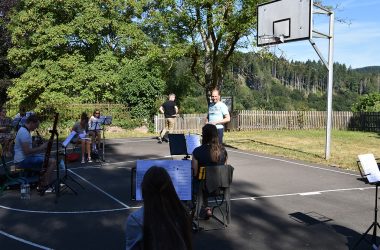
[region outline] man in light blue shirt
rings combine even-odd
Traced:
[[[212,91],[211,98],[211,102],[208,109],[208,115],[207,120],[206,122],[217,126],[218,134],[220,144],[222,144],[223,140],[224,124],[230,122],[230,115],[228,109],[228,108],[224,103],[220,101],[220,94],[219,90],[215,89]]]

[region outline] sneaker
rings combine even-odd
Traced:
[[[92,161],[92,159],[90,158],[88,158],[88,162],[91,163]]]
[[[162,141],[160,140],[156,143],[162,144]]]
[[[55,193],[55,189],[51,187],[50,187],[44,191],[46,192],[44,193]]]
[[[82,159],[81,164],[84,164],[85,163],[85,159]]]

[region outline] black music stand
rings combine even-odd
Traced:
[[[100,118],[98,118],[98,120],[91,122],[89,131],[93,131],[97,132],[98,131],[102,131],[102,152],[101,161],[105,162],[105,125],[109,125],[112,124],[112,116],[100,116]]]
[[[369,184],[372,184],[376,185],[375,198],[374,216],[374,220],[367,230],[362,235],[358,241],[355,244],[353,248],[354,250],[360,244],[363,239],[373,247],[374,246],[378,247],[377,242],[377,229],[380,225],[377,220],[378,204],[378,189],[380,182],[380,172],[376,160],[372,154],[366,154],[364,155],[358,155],[361,167],[361,169],[358,163],[358,165],[362,178],[367,178]],[[373,229],[373,233],[370,241],[366,237],[371,229]]]
[[[190,156],[187,151],[187,148],[185,136],[184,134],[170,134],[169,132],[168,136],[169,138],[169,142],[170,154],[173,155],[184,155],[186,156],[182,159],[186,160],[190,158]]]
[[[54,189],[55,190],[56,198],[55,202],[57,202],[61,194],[61,191],[64,191],[65,189],[69,189],[76,195],[78,194],[71,186],[66,183],[67,179],[70,178],[74,181],[80,185],[79,183],[75,181],[72,177],[67,174],[67,170],[66,161],[65,164],[65,174],[61,179],[60,176],[59,155],[59,141],[58,131],[56,130],[49,130],[49,132],[53,134],[56,138],[56,180],[53,181],[51,185]]]
[[[67,159],[67,148],[69,144],[73,138],[76,134],[74,131],[74,133],[72,132],[65,140],[62,144],[63,149],[64,163],[65,168],[64,169],[64,175],[61,179],[61,182],[65,184],[65,187],[69,188],[76,196],[77,194],[77,193],[73,188],[68,185],[66,181],[69,180],[73,181],[75,183],[81,187],[82,189],[86,189],[83,186],[70,175],[68,173],[67,164],[68,166]]]
[[[199,135],[193,134],[187,134],[189,135],[181,134],[168,134],[169,140],[170,155],[185,155],[184,160],[185,160],[189,159],[192,154],[193,150],[197,147],[200,146],[200,140]]]

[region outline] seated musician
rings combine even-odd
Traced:
[[[99,119],[100,117],[100,112],[97,108],[96,110],[94,110],[93,114],[90,118],[88,123],[89,125],[89,134],[91,138],[92,146],[92,151],[97,154],[97,150],[100,149],[101,129],[102,124],[101,124]]]
[[[91,157],[91,147],[90,149],[91,141],[89,137],[88,139],[88,122],[89,118],[85,112],[81,113],[81,117],[80,121],[76,122],[71,130],[76,132],[77,133],[71,142],[75,143],[80,142],[81,146],[82,159],[81,163],[85,163],[86,158],[85,157],[85,153],[87,153],[87,158],[88,162],[92,162]]]
[[[14,135],[11,128],[12,128],[12,122],[11,118],[7,117],[6,114],[7,110],[3,107],[1,108],[0,109],[0,144],[2,147],[2,154],[3,152],[6,157],[11,157],[12,146],[11,146],[13,141]]]
[[[17,132],[19,128],[25,124],[26,120],[30,115],[34,114],[34,112],[33,111],[29,111],[27,112],[25,107],[21,106],[18,113],[16,115],[13,119],[12,125],[15,129]]]
[[[52,181],[53,176],[53,172],[56,165],[56,160],[53,158],[49,158],[48,165],[43,167],[44,160],[46,153],[48,142],[46,142],[41,145],[37,147],[32,147],[32,137],[31,133],[38,128],[40,123],[36,115],[32,115],[27,118],[25,125],[21,127],[18,131],[16,136],[14,149],[15,153],[14,158],[14,162],[17,168],[39,170],[43,172],[43,174],[41,178],[40,187],[43,190],[47,190],[46,189]]]
[[[217,129],[215,125],[210,124],[206,124],[202,129],[202,145],[194,149],[193,153],[192,162],[192,166],[194,181],[193,181],[195,189],[199,184],[198,178],[200,167],[214,166],[219,165],[225,165],[227,161],[227,152],[223,146],[219,141]],[[203,190],[203,205],[201,213],[201,216],[206,218],[211,216],[211,210],[208,206],[208,195],[207,190]]]

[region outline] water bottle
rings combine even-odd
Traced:
[[[22,183],[20,187],[21,199],[26,200],[30,199],[30,185],[27,183]]]
[[[65,164],[63,159],[61,159],[59,165],[59,169],[61,170],[65,170]]]

